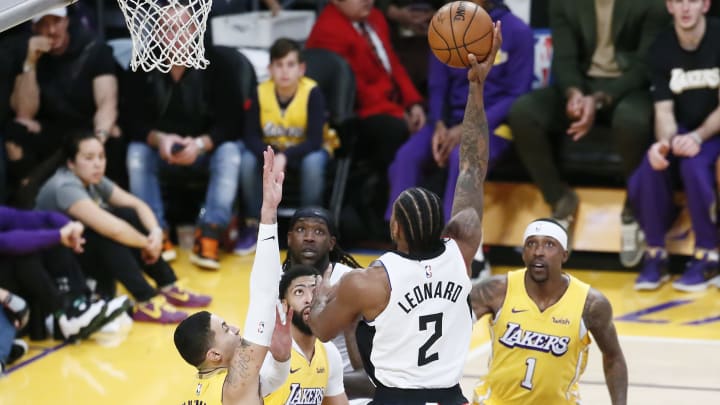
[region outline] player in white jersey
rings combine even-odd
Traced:
[[[449,405],[466,404],[459,383],[470,342],[472,319],[468,301],[470,265],[481,239],[481,221],[483,205],[483,185],[488,165],[488,125],[483,102],[483,85],[502,40],[499,22],[494,28],[493,49],[484,61],[478,62],[474,56],[470,56],[471,67],[468,72],[469,90],[460,145],[460,171],[455,193],[451,220],[444,226],[442,203],[436,194],[421,188],[411,188],[400,194],[394,203],[390,224],[391,235],[396,245],[396,251],[383,255],[366,269],[356,270],[344,275],[335,286],[324,280],[316,289],[308,323],[317,337],[324,341],[331,339],[362,316],[363,321],[358,328],[358,341],[366,370],[377,386],[372,404],[395,405],[424,405],[431,402]]]

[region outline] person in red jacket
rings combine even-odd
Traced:
[[[387,169],[397,150],[411,133],[415,133],[424,125],[426,117],[421,104],[423,100],[397,56],[391,45],[388,23],[380,10],[373,8],[374,0],[331,0],[320,14],[306,42],[306,48],[323,48],[338,53],[348,62],[354,74],[356,83],[356,112],[359,118],[358,139],[355,149],[355,160],[369,160],[372,166],[376,170],[382,185],[387,184]],[[374,218],[382,218],[383,208],[387,201],[387,192],[383,195],[379,195],[371,203],[377,212]],[[387,187],[378,187],[377,190],[387,190]]]

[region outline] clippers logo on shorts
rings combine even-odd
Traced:
[[[669,84],[670,90],[675,94],[679,94],[687,90],[706,88],[714,89],[720,87],[720,68],[702,69],[686,71],[680,68],[675,68],[671,70],[671,78]]]
[[[300,384],[296,383],[290,384],[290,393],[286,402],[285,405],[319,405],[323,402],[324,392],[324,388],[302,388]]]
[[[498,341],[509,348],[520,347],[547,353],[549,352],[558,357],[564,355],[568,350],[570,342],[570,337],[566,336],[556,336],[528,330],[523,330],[520,324],[508,322],[506,331]]]

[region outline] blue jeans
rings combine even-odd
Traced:
[[[241,141],[223,143],[210,153],[199,157],[191,167],[198,170],[210,168],[209,182],[205,198],[204,206],[205,212],[200,220],[201,224],[214,224],[224,227],[228,225],[231,219],[233,203],[237,192],[242,146]],[[148,204],[163,227],[167,229],[159,179],[159,174],[161,167],[166,168],[172,166],[161,159],[157,150],[142,142],[131,142],[128,148],[127,157],[130,191]]]
[[[5,363],[10,352],[16,335],[16,330],[14,326],[7,317],[3,309],[0,307],[0,362]]]
[[[300,168],[300,200],[301,206],[323,206],[325,186],[325,176],[329,155],[326,150],[320,149],[306,155],[302,160]],[[241,178],[243,193],[243,198],[246,210],[246,218],[259,218],[262,201],[262,174],[259,159],[249,150],[245,149],[242,154],[241,165]]]

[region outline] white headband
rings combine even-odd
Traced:
[[[524,233],[523,240],[523,244],[530,236],[548,236],[557,240],[562,246],[564,250],[567,250],[567,232],[559,225],[546,220],[536,220],[528,225]]]

